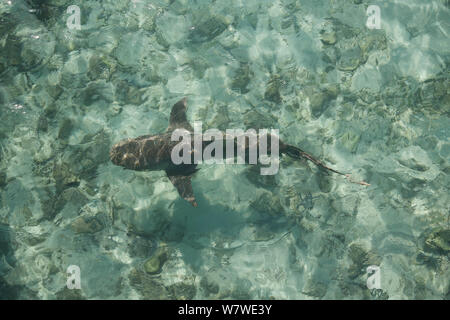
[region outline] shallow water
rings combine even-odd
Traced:
[[[342,299],[448,299],[450,294],[449,160],[450,156],[449,1],[284,0],[212,1],[167,0],[101,1],[0,1],[0,298],[9,299]],[[277,175],[261,176],[257,165],[201,165],[192,182],[199,206],[195,209],[182,199],[164,173],[127,171],[109,162],[108,149],[121,139],[165,131],[173,103],[187,96],[189,121],[202,121],[204,128],[275,128],[285,142],[302,148],[334,168],[371,183],[369,187],[353,184],[341,176],[324,174],[311,164],[283,156]],[[81,289],[67,289],[68,266],[79,266]],[[380,28],[368,28],[366,10],[370,4],[379,7]],[[80,30],[74,29],[73,12],[66,12],[71,4],[80,7]],[[374,275],[368,274],[367,267],[378,268]]]

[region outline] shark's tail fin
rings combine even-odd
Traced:
[[[306,152],[297,147],[290,145],[285,144],[281,152],[286,154],[294,158],[299,159],[305,159],[310,161],[320,168],[345,176],[350,182],[362,185],[369,186],[371,185],[364,181],[355,181],[351,179],[350,174],[346,174],[336,170],[327,166],[322,162]]]

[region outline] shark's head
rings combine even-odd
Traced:
[[[136,140],[132,139],[126,139],[119,142],[112,147],[110,151],[110,158],[112,162],[116,165],[121,166],[125,168],[132,169],[136,170],[139,166],[139,157],[138,159],[139,151],[139,144]]]

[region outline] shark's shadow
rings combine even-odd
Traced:
[[[287,232],[290,228],[289,219],[283,214],[274,215],[267,212],[262,212],[249,207],[248,213],[244,216],[241,210],[237,210],[219,203],[212,203],[199,191],[197,198],[199,205],[197,208],[191,206],[180,198],[175,201],[173,209],[174,210],[173,219],[174,223],[184,221],[184,238],[174,246],[181,252],[183,261],[197,273],[202,271],[207,264],[209,269],[220,265],[220,261],[205,256],[205,251],[208,252],[207,256],[212,255],[214,251],[232,251],[236,248],[253,240],[242,236],[242,231],[250,225],[264,228],[275,234],[281,234]],[[223,239],[226,243],[225,247],[220,243]],[[249,181],[249,187],[254,187]],[[194,185],[199,182],[194,180]]]

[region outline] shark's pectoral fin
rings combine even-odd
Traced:
[[[167,171],[167,174],[169,178],[172,183],[176,188],[181,197],[182,197],[189,202],[195,207],[197,207],[197,205],[193,191],[191,181],[192,176],[190,175],[177,175],[169,174]]]
[[[189,123],[187,119],[186,113],[187,109],[187,99],[183,98],[175,104],[172,108],[170,116],[169,123],[168,131],[174,130],[175,129],[179,129],[183,128],[189,131],[193,131],[193,129]]]

